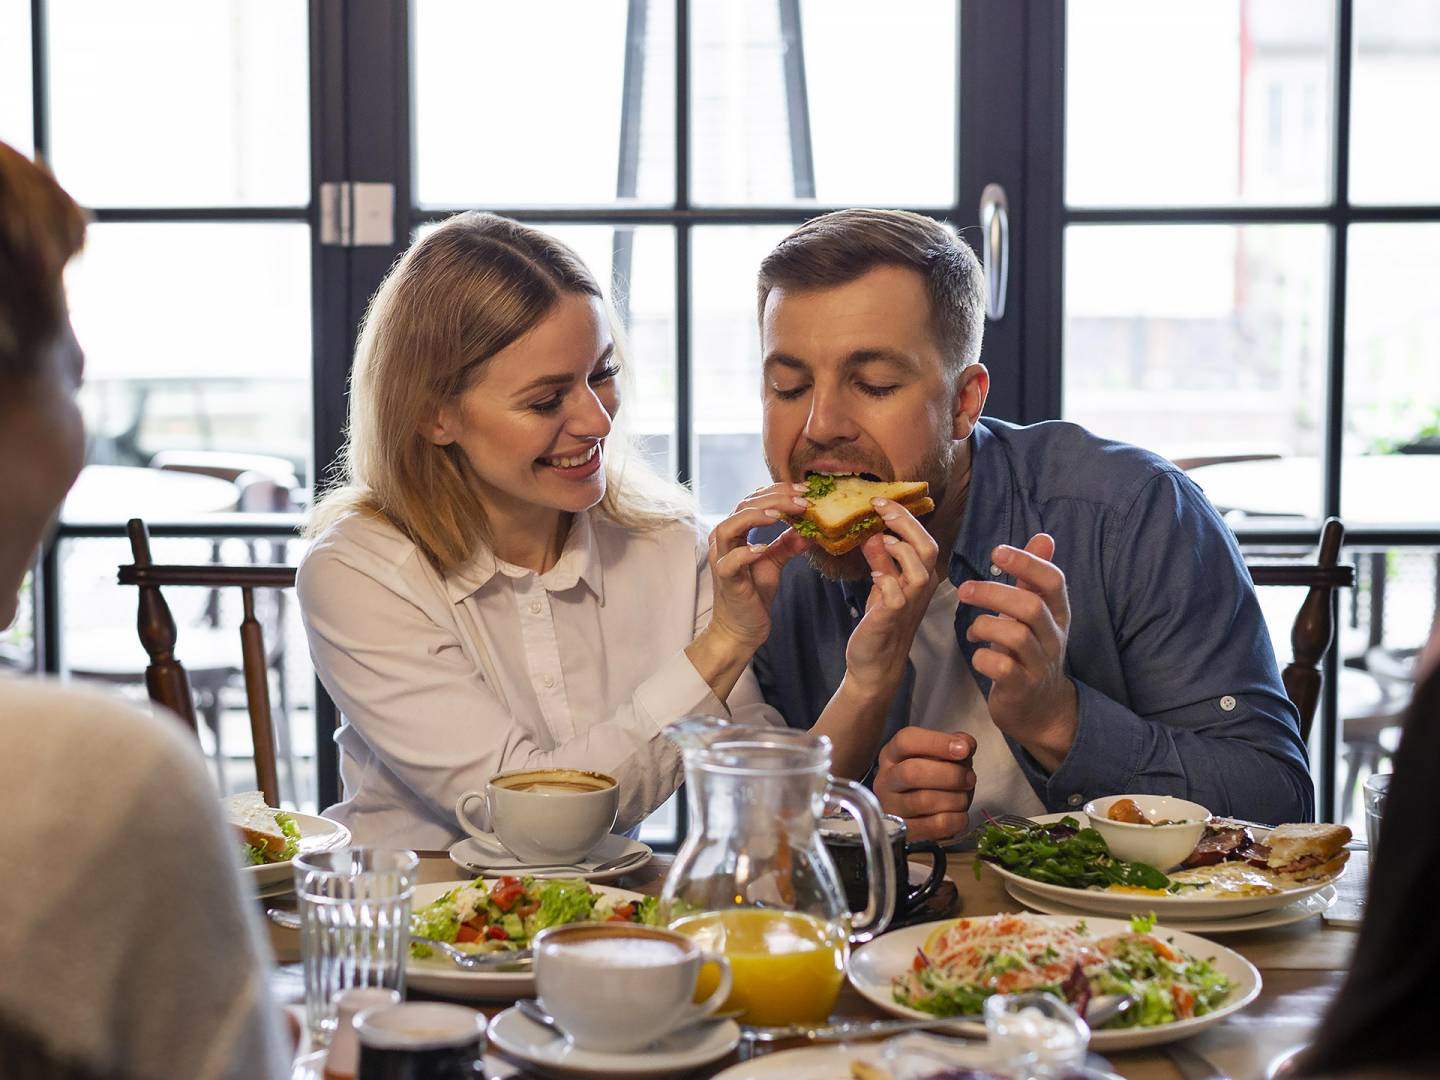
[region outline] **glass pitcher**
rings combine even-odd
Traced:
[[[786,728],[734,725],[709,717],[682,720],[667,731],[684,750],[690,829],[664,884],[659,907],[660,921],[696,938],[707,950],[724,953],[730,962],[734,988],[724,1008],[745,1010],[744,1023],[771,1025],[823,1020],[833,1010],[843,978],[850,940],[865,941],[882,931],[894,907],[895,873],[881,811],[873,795],[858,783],[830,778],[831,745],[828,738]],[[865,912],[851,913],[834,866],[821,840],[817,821],[832,802],[857,817],[869,871],[869,894]],[[712,991],[715,974],[706,968],[696,992],[703,997]]]

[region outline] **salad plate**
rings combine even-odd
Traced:
[[[408,987],[452,998],[487,1000],[502,1000],[535,995],[534,972],[529,964],[517,965],[518,970],[465,971],[443,956],[436,954],[425,958],[408,957],[405,978]],[[417,912],[438,900],[451,889],[472,884],[472,879],[417,885],[412,896],[411,911]],[[590,892],[599,896],[598,903],[614,904],[645,899],[641,894],[608,886],[590,884]]]
[[[733,1020],[702,1022],[680,1030],[639,1051],[624,1053],[584,1050],[553,1031],[529,1020],[512,1007],[497,1014],[490,1023],[488,1037],[490,1044],[517,1059],[551,1074],[591,1077],[669,1077],[681,1075],[730,1053],[739,1043],[740,1029]]]
[[[1033,897],[1068,906],[1088,913],[1126,917],[1138,910],[1153,911],[1160,922],[1171,926],[1175,919],[1217,921],[1269,911],[1293,904],[1323,890],[1341,876],[1302,884],[1267,895],[1214,896],[1162,894],[1148,891],[1105,891],[1058,885],[1028,878],[989,861],[977,861],[987,871],[1000,875],[1008,886],[1015,883]],[[1068,816],[1084,826],[1088,823],[1085,813],[1075,812],[1034,816],[1032,820],[1041,825],[1057,823]],[[1262,843],[1269,830],[1262,826],[1249,826],[1256,840]]]
[[[506,853],[494,833],[487,833],[488,844],[467,836],[448,848],[450,860],[464,871],[489,877],[512,873],[526,873],[538,878],[579,878],[589,881],[609,881],[631,873],[646,865],[654,853],[648,845],[620,834],[608,834],[592,852],[574,864],[581,869],[562,868],[534,871],[524,869],[525,863]],[[618,869],[596,872],[593,867],[623,858],[629,860],[633,855],[633,861],[628,861]]]
[[[1215,971],[1233,983],[1226,997],[1211,1011],[1203,1015],[1145,1027],[1131,1027],[1092,1031],[1090,1047],[1101,1053],[1157,1045],[1189,1037],[1216,1024],[1253,1001],[1260,992],[1261,978],[1255,967],[1241,955],[1204,938],[1168,927],[1157,927],[1151,934],[1168,946],[1198,960],[1208,960]],[[893,981],[910,971],[918,953],[935,932],[956,925],[955,919],[904,928],[887,933],[858,948],[846,964],[849,980],[859,993],[880,1008],[898,1017],[925,1019],[933,1015],[895,1001]],[[1081,927],[1094,939],[1133,932],[1130,920],[1087,917],[1082,920],[1041,915],[1009,916],[1022,919],[1047,936]],[[956,1023],[954,1031],[982,1039],[986,1033],[983,1022]]]
[[[299,853],[314,854],[345,846],[350,843],[351,834],[343,824],[326,818],[287,810],[300,832]],[[242,875],[255,887],[272,896],[276,887],[290,884],[292,876],[291,860],[280,862],[242,866]]]
[[[1201,933],[1233,933],[1278,927],[1300,922],[1322,914],[1336,902],[1338,892],[1333,884],[1282,906],[1236,917],[1210,918],[1184,918],[1156,910],[1157,924],[1179,930]],[[1013,899],[1036,911],[1057,916],[1083,917],[1093,913],[1087,909],[1055,900],[1030,890],[1032,882],[1022,885],[1015,881],[1005,881],[1006,890]],[[1148,914],[1151,910],[1148,897],[1135,897],[1131,907],[1125,914]]]

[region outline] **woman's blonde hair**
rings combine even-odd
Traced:
[[[415,543],[437,569],[446,574],[469,561],[481,545],[492,543],[484,510],[467,480],[463,454],[456,445],[435,446],[425,435],[440,405],[464,390],[487,361],[542,321],[564,293],[604,298],[593,276],[569,247],[541,231],[492,214],[471,211],[451,217],[402,255],[372,298],[359,337],[350,383],[347,441],[331,473],[340,485],[319,500],[305,534],[316,537],[349,512],[383,516]],[[645,530],[695,516],[690,492],[649,469],[618,422],[605,444],[606,492],[597,510],[623,527]],[[625,377],[620,338],[612,316],[618,362]]]

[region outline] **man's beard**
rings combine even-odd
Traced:
[[[856,471],[865,471],[893,479],[924,480],[929,486],[929,495],[934,501],[938,510],[945,505],[945,497],[956,455],[956,443],[947,439],[931,448],[922,459],[915,477],[896,478],[894,470],[882,455],[863,454],[856,456],[844,455]],[[817,543],[811,542],[807,548],[807,557],[811,565],[822,577],[832,581],[864,581],[870,579],[871,569],[860,545],[839,556],[829,554]],[[790,475],[802,479],[807,469],[806,463],[792,457]],[[927,524],[933,513],[918,521],[934,534]],[[773,464],[767,461],[772,477],[779,481]]]

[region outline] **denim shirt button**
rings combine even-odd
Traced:
[[[860,613],[858,607],[852,604],[849,608],[849,613],[852,618],[859,618]]]
[[[1080,806],[1084,801],[1083,795],[1077,793],[1069,796],[1067,800],[1068,805],[1073,806]]]
[[[1000,576],[1002,572],[1001,568],[997,565],[992,564],[989,571],[991,576],[996,577]]]
[[[1237,703],[1236,698],[1230,695],[1225,695],[1219,701],[1219,705],[1222,710],[1228,712],[1233,711],[1236,707]]]

